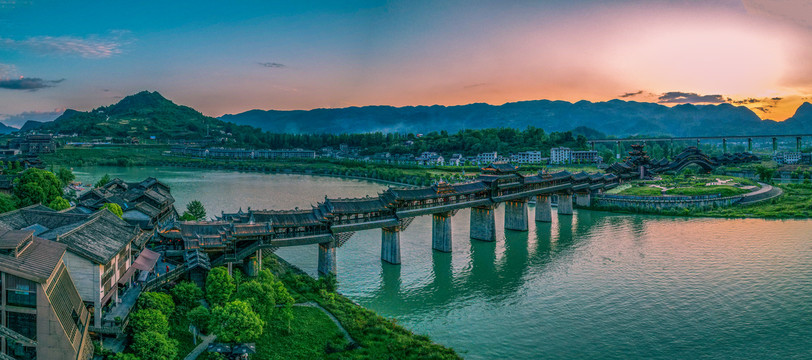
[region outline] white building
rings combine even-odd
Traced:
[[[510,160],[511,162],[521,164],[534,164],[541,163],[543,158],[540,151],[527,151],[525,152],[520,152],[516,154],[512,154]]]
[[[453,154],[451,158],[448,160],[447,164],[450,166],[460,166],[464,164],[464,160],[461,154]]]
[[[440,155],[435,152],[424,152],[418,157],[414,160],[420,165],[433,166],[444,165],[444,158]]]
[[[598,163],[602,162],[602,158],[601,158],[596,150],[585,150],[583,151],[571,151],[571,162],[576,163]]]
[[[497,160],[497,156],[498,158],[497,152],[487,152],[489,153],[484,153],[478,154],[476,158],[476,162],[481,164],[484,163],[489,163],[494,162]]]
[[[796,164],[800,162],[802,158],[802,152],[779,152],[774,155],[774,159],[777,163],[782,164]]]
[[[572,151],[570,148],[562,147],[551,148],[550,164],[567,164],[571,163],[572,159]]]

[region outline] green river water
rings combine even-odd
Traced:
[[[380,262],[380,230],[361,231],[337,251],[339,290],[356,302],[454,349],[468,359],[602,358],[689,359],[812,359],[812,220],[710,219],[648,216],[581,211],[572,216],[553,216],[553,223],[531,223],[529,232],[502,231],[503,209],[497,208],[497,242],[487,243],[468,239],[469,211],[460,211],[453,219],[453,253],[438,253],[431,250],[431,217],[417,218],[401,236],[402,265],[396,266]],[[277,209],[308,208],[325,197],[373,196],[388,186],[368,181],[297,175],[276,175],[188,169],[87,167],[74,169],[80,181],[93,183],[106,173],[134,182],[153,175],[170,185],[180,212],[189,200],[201,199],[210,216],[239,209]],[[310,273],[316,273],[317,247],[283,248],[276,253]]]

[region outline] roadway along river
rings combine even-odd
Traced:
[[[468,240],[469,211],[460,211],[453,219],[453,254],[444,254],[431,251],[431,217],[418,218],[402,235],[402,266],[393,266],[380,262],[380,230],[359,232],[337,252],[340,291],[360,304],[456,350],[468,359],[621,358],[673,359],[678,358],[812,358],[812,220],[775,221],[755,219],[692,219],[580,211],[574,216],[555,216],[552,224],[531,222],[529,233],[502,231],[503,209],[497,209],[498,239],[494,244]],[[164,168],[88,168],[75,169],[82,182],[96,182],[105,172],[132,182],[153,175],[171,186],[180,211],[189,200],[200,199],[210,215],[246,207],[276,209],[307,208],[325,197],[354,197],[376,194],[387,186],[366,181],[294,175],[275,175]],[[313,247],[280,249],[277,254],[314,274],[318,250]]]

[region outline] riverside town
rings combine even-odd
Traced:
[[[812,356],[812,111],[809,9],[801,3],[746,0],[685,4],[669,1],[478,3],[389,1],[282,3],[270,2],[124,3],[0,2],[0,198],[0,359],[135,360],[404,359],[800,359]]]

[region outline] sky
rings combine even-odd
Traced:
[[[159,91],[167,98],[213,116],[256,109],[303,109],[374,105],[454,105],[481,102],[495,104],[536,99],[605,101],[615,99],[660,103],[669,106],[684,103],[707,104],[730,103],[749,107],[763,119],[783,120],[791,116],[800,104],[812,98],[812,0],[607,1],[439,0],[376,1],[366,0],[320,1],[140,1],[0,0],[0,122],[19,127],[26,119],[51,120],[67,108],[87,110],[117,102],[121,97],[144,90]]]

